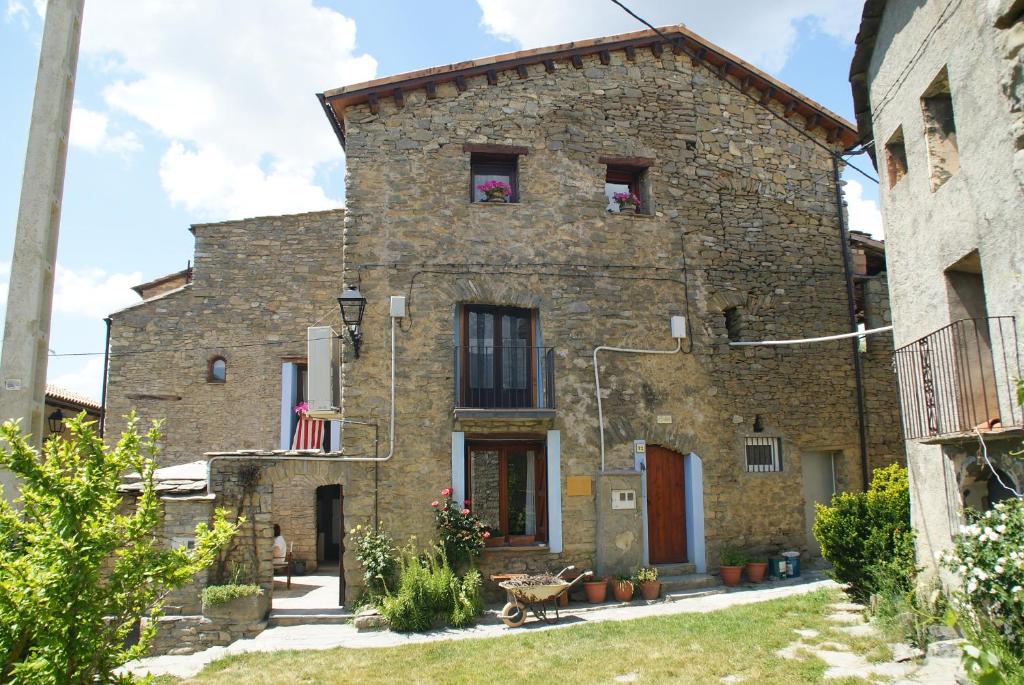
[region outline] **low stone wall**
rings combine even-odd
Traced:
[[[225,646],[239,639],[254,637],[267,628],[267,621],[239,622],[228,619],[213,619],[200,615],[180,615],[176,616],[163,616],[156,619],[156,634],[151,643],[149,652],[150,656],[190,654],[215,646]]]

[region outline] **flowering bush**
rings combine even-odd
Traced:
[[[489,537],[489,533],[482,522],[470,509],[471,501],[466,499],[461,506],[452,499],[453,490],[449,487],[441,491],[441,499],[432,501],[431,505],[435,510],[436,523],[441,544],[450,563],[456,568],[478,555],[485,544],[485,539]]]
[[[494,198],[499,197],[503,199],[511,195],[512,190],[510,185],[502,181],[494,180],[489,180],[484,183],[477,186],[477,189],[482,192],[489,198]]]
[[[1013,674],[1024,679],[1024,501],[1012,500],[995,504],[995,508],[982,514],[973,514],[971,523],[961,527],[952,552],[945,557],[944,563],[959,576],[962,584],[952,599],[969,645],[965,650],[964,660],[967,672],[978,682],[1018,682],[1011,679],[1001,680],[985,676],[992,671],[999,676]]]
[[[619,205],[620,211],[629,205],[635,208],[640,207],[640,199],[635,193],[629,192],[618,192],[613,194],[612,199]]]
[[[349,532],[355,546],[355,556],[363,568],[365,585],[371,596],[379,596],[385,593],[392,582],[398,567],[398,560],[394,541],[381,526],[376,531],[368,527],[358,525]]]

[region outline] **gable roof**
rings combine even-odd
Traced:
[[[569,60],[577,69],[582,67],[581,56],[596,54],[606,64],[610,50],[624,50],[628,59],[632,59],[637,49],[649,49],[657,56],[665,50],[688,55],[694,65],[702,63],[723,78],[731,76],[740,81],[743,90],[754,99],[749,89],[757,89],[761,101],[774,100],[786,107],[786,115],[797,113],[806,119],[808,129],[820,128],[829,141],[844,148],[852,146],[858,138],[855,126],[842,117],[725,50],[679,24],[657,29],[672,41],[668,44],[652,29],[508,53],[414,71],[332,89],[317,95],[343,147],[345,143],[344,112],[350,106],[367,103],[375,113],[382,98],[393,98],[397,106],[404,107],[404,93],[423,88],[429,100],[437,96],[436,88],[439,83],[455,82],[460,91],[467,89],[465,78],[486,75],[490,85],[495,84],[497,71],[516,70],[521,78],[527,77],[527,66],[542,64],[548,72],[554,71],[554,60]]]
[[[77,409],[86,409],[96,411],[100,411],[101,407],[100,403],[93,399],[85,395],[71,391],[63,387],[47,384],[45,389],[46,401],[67,405],[72,405],[68,408]]]

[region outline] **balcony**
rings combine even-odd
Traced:
[[[974,431],[1005,432],[1021,428],[1023,411],[1015,399],[1014,383],[1020,376],[1020,357],[1015,318],[1011,316],[959,320],[895,351],[894,364],[898,379],[904,438],[929,442],[947,442],[974,435]]]
[[[552,348],[515,345],[496,346],[484,345],[464,345],[455,348],[456,387],[455,414],[458,419],[544,420],[553,418],[555,406],[554,397],[554,356]]]

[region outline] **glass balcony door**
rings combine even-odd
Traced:
[[[532,310],[487,306],[467,305],[464,309],[462,361],[463,359],[463,406],[485,408],[526,408],[534,406]]]

